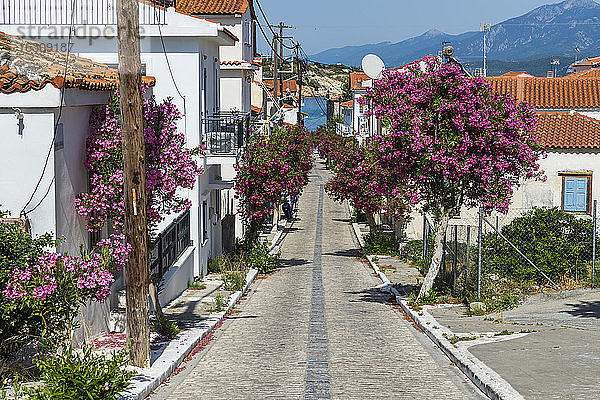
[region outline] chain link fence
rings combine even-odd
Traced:
[[[527,293],[545,288],[562,289],[572,289],[580,287],[598,286],[597,260],[598,228],[600,223],[595,200],[590,215],[568,213],[556,208],[511,209],[507,214],[494,213],[488,216],[481,212],[450,221],[444,240],[442,264],[434,286],[439,290],[459,297],[476,298],[486,297],[488,291],[499,292],[506,291]],[[419,263],[427,270],[433,256],[435,228],[431,217],[423,216],[423,231],[421,240],[409,242],[404,253],[413,255],[413,263],[418,252]]]

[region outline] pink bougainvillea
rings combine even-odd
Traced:
[[[463,207],[482,207],[487,210],[507,211],[514,189],[524,179],[544,178],[537,162],[544,150],[533,136],[536,124],[535,112],[527,105],[507,96],[496,93],[484,78],[467,77],[458,65],[440,63],[438,58],[431,57],[409,65],[405,69],[385,72],[383,78],[375,82],[362,101],[370,103],[374,115],[383,122],[385,132],[375,136],[372,141],[373,159],[376,163],[377,188],[387,188],[388,194],[405,200],[404,204],[418,204],[422,210],[432,212],[436,217],[436,234],[434,256],[420,295],[428,292],[439,269],[442,251],[442,241],[448,225],[449,216],[459,211]]]
[[[21,300],[27,301],[31,304],[37,301],[44,301],[56,291],[59,286],[73,285],[72,292],[76,293],[78,299],[94,298],[100,301],[104,301],[110,293],[110,286],[114,279],[113,275],[104,268],[101,255],[93,254],[86,258],[74,257],[53,253],[46,253],[39,258],[36,263],[13,269],[13,278],[3,292],[4,297],[12,301]]]
[[[275,207],[281,204],[283,196],[297,197],[308,181],[308,174],[313,165],[312,152],[314,148],[310,132],[299,126],[285,126],[274,129],[271,134],[263,133],[257,133],[253,135],[240,161],[236,167],[237,175],[235,185],[236,195],[240,200],[240,211],[250,226],[258,226],[268,217]]]
[[[116,269],[123,268],[129,252],[129,246],[125,243],[123,231],[124,217],[122,154],[121,129],[119,123],[119,111],[118,94],[115,94],[109,104],[94,111],[90,119],[90,134],[88,138],[86,167],[90,173],[90,191],[78,196],[75,202],[75,210],[87,219],[89,231],[99,232],[107,223],[111,224],[112,235],[97,244],[98,249],[108,249]],[[190,208],[190,201],[180,196],[179,189],[192,189],[199,175],[203,173],[203,169],[195,162],[194,157],[203,154],[201,148],[189,149],[185,147],[185,136],[177,130],[177,120],[181,118],[181,114],[169,99],[159,104],[152,95],[144,100],[143,108],[147,182],[147,210],[150,227],[155,226],[169,213],[181,211]]]

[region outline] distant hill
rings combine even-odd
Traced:
[[[560,58],[562,70],[574,59],[576,46],[580,49],[579,58],[600,55],[600,5],[592,0],[567,0],[560,3],[541,6],[521,16],[493,25],[487,35],[486,44],[490,65],[488,69],[491,74],[491,67],[496,64],[495,68],[504,63],[512,69],[527,69],[519,66],[534,66],[538,74],[544,74],[549,68],[549,61],[554,58]],[[450,41],[455,48],[455,56],[462,62],[481,67],[483,47],[482,33],[478,31],[452,35],[433,29],[423,34],[397,43],[386,42],[330,49],[311,56],[314,61],[328,64],[341,63],[345,65],[359,65],[363,56],[369,53],[378,54],[389,67],[401,65],[424,56],[438,53],[442,41]]]

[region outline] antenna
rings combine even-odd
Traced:
[[[377,56],[373,54],[369,54],[364,56],[362,60],[362,68],[365,74],[370,78],[374,80],[381,79],[382,73],[385,69],[385,65],[383,61]]]

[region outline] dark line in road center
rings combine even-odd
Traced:
[[[321,176],[317,174],[317,179],[320,181],[319,186],[319,195],[316,226],[316,231],[313,264],[312,290],[308,350],[307,365],[305,387],[305,399],[330,399],[330,380],[328,358],[327,332],[326,328],[325,311],[324,290],[322,276],[322,240],[323,206],[324,190]]]

